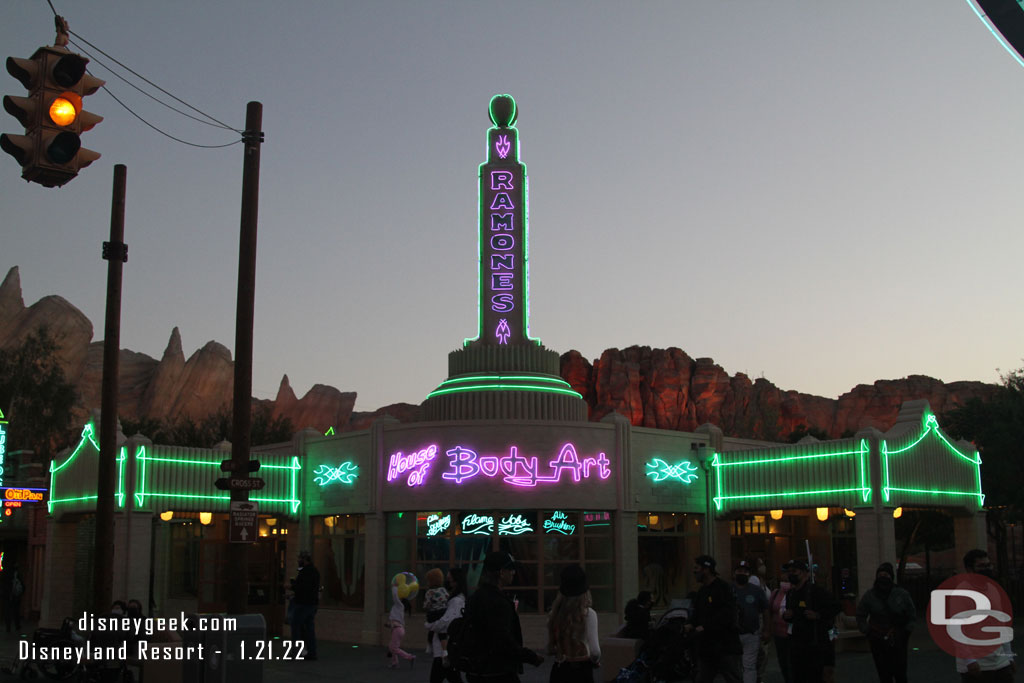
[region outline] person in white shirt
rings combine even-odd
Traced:
[[[445,647],[447,640],[444,635],[452,621],[462,616],[464,610],[466,597],[465,572],[462,568],[451,568],[447,574],[445,582],[449,597],[445,612],[438,620],[425,623],[427,630],[438,635],[431,641],[433,661],[430,674],[430,683],[442,683],[445,679],[451,683],[462,683],[461,675],[451,667]]]
[[[1004,683],[1013,683],[1017,666],[1010,642],[1000,644],[993,653],[978,659],[956,658],[956,668],[961,677],[962,683]],[[968,552],[964,557],[963,561],[966,572],[980,574],[994,580],[994,571],[992,563],[986,551],[975,549]]]

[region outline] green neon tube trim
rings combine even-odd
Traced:
[[[572,387],[568,382],[560,378],[539,376],[521,375],[476,375],[467,377],[459,377],[446,380],[439,385],[441,387],[451,384],[455,384],[479,381],[497,382],[510,381],[528,381],[555,384],[564,387]]]
[[[127,459],[127,449],[123,445],[120,449],[117,461],[119,463],[118,468],[118,486],[117,491],[118,507],[124,507],[125,501],[124,475],[125,463]]]
[[[51,460],[50,471],[54,473],[62,469],[70,463],[76,457],[87,442],[92,444],[97,452],[101,449],[95,438],[95,429],[92,422],[86,424],[83,430],[80,441],[73,452],[69,456],[61,465],[55,467]]]
[[[889,490],[910,493],[915,493],[935,495],[964,496],[977,497],[983,501],[984,497],[984,494],[975,492],[971,492],[947,490],[935,490],[908,488],[893,487]]]
[[[974,465],[974,472],[977,489],[976,493],[965,494],[949,492],[949,495],[965,495],[976,496],[983,502],[984,496],[981,486],[980,469],[981,459],[977,451],[972,458],[957,448],[943,433],[934,414],[928,414],[924,420],[923,429],[916,439],[907,445],[891,451],[888,442],[883,440],[881,447],[881,452],[883,464],[883,500],[889,503],[891,491],[915,492],[931,494],[940,494],[936,491],[921,489],[907,489],[892,486],[892,481],[889,463],[891,457],[909,452],[920,443],[930,434],[934,434],[943,445],[953,454]]]
[[[564,389],[556,387],[550,387],[531,385],[490,384],[486,385],[446,388],[448,389],[438,389],[430,393],[427,398],[446,394],[470,392],[475,391],[523,391],[557,393],[582,398],[580,394],[570,389]]]
[[[50,499],[47,503],[48,513],[52,513],[54,505],[58,503],[67,503],[84,501],[89,500],[98,500],[98,495],[91,495],[93,496],[88,496],[72,498],[58,499]]]
[[[796,456],[798,455],[758,460],[751,460],[736,462],[730,462],[720,463],[712,462],[713,466],[720,467],[727,467],[743,465],[749,465],[753,466],[781,462],[788,462],[801,460],[857,455],[862,454],[861,450],[847,451],[833,453],[825,453]]]
[[[856,487],[855,488],[835,489],[827,489],[789,492],[771,492],[755,494],[730,496],[716,496],[714,500],[717,508],[721,509],[721,501],[730,500],[751,499],[773,497],[793,497],[809,495],[818,495],[839,493],[862,492],[862,488]]]

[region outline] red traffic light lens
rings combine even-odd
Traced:
[[[52,76],[54,81],[62,87],[71,88],[81,80],[85,72],[88,61],[80,56],[75,54],[69,54],[60,58],[54,66],[52,70]]]

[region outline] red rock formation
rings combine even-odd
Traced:
[[[753,382],[741,372],[731,377],[710,358],[692,359],[678,348],[658,349],[635,346],[624,349],[608,349],[591,365],[575,350],[562,355],[562,376],[589,402],[591,420],[598,420],[614,410],[626,416],[633,425],[690,431],[707,421],[719,426],[726,435],[770,440],[783,439],[800,427],[815,427],[834,437],[869,426],[885,431],[895,422],[901,403],[908,400],[927,398],[937,415],[971,399],[991,396],[994,386],[979,382],[957,382],[946,384],[933,378],[916,375],[898,380],[880,380],[871,385],[860,385],[836,400],[792,391],[783,391],[762,377]]]
[[[707,422],[718,425],[727,436],[782,440],[799,427],[814,427],[834,437],[869,426],[885,431],[893,424],[903,401],[926,398],[938,415],[970,399],[988,397],[995,387],[979,382],[944,382],[918,375],[859,386],[835,400],[781,389],[763,378],[752,381],[742,373],[731,376],[710,358],[693,359],[679,348],[653,349],[643,346],[607,350],[592,364],[574,350],[561,356],[561,375],[589,403],[590,419],[596,421],[617,410],[637,426],[690,431]],[[231,405],[234,367],[229,351],[217,342],[209,342],[185,361],[178,327],[173,329],[161,361],[127,350],[121,350],[119,413],[124,417],[174,420],[185,415],[198,419]],[[90,344],[94,327],[74,306],[58,296],[46,297],[27,309],[23,303],[18,268],[14,267],[0,286],[0,349],[12,347],[44,324],[62,340],[61,359],[69,378],[76,383],[82,397],[81,416],[99,407],[102,370],[102,344]],[[275,401],[253,401],[257,404],[271,403],[274,417],[288,417],[297,431],[311,426],[322,433],[332,426],[336,432],[367,428],[379,416],[390,415],[402,421],[420,420],[419,406],[401,402],[369,413],[353,413],[356,394],[317,384],[298,400],[284,376]]]

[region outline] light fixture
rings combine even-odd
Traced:
[[[771,519],[777,521],[782,519],[784,511],[781,509],[774,509],[770,511],[770,515]]]
[[[276,525],[277,521],[276,517],[268,517],[266,521],[267,525],[272,527]]]
[[[199,519],[202,525],[209,525],[212,521],[212,512],[199,512]]]
[[[331,528],[335,526],[335,516],[326,516],[324,519],[324,523],[326,527]]]
[[[901,517],[903,513],[903,509],[902,506],[901,506],[894,509],[892,514],[894,519],[897,519]]]
[[[816,516],[819,521],[824,522],[828,520],[829,516],[829,507],[817,507],[816,510]]]
[[[168,510],[160,513],[160,519],[164,521],[170,521],[173,517],[173,511]]]
[[[658,515],[652,514],[649,518],[649,523],[651,527],[656,527],[659,523],[659,517]]]
[[[852,518],[856,516],[856,512],[852,510],[844,508],[844,513],[847,517]]]

